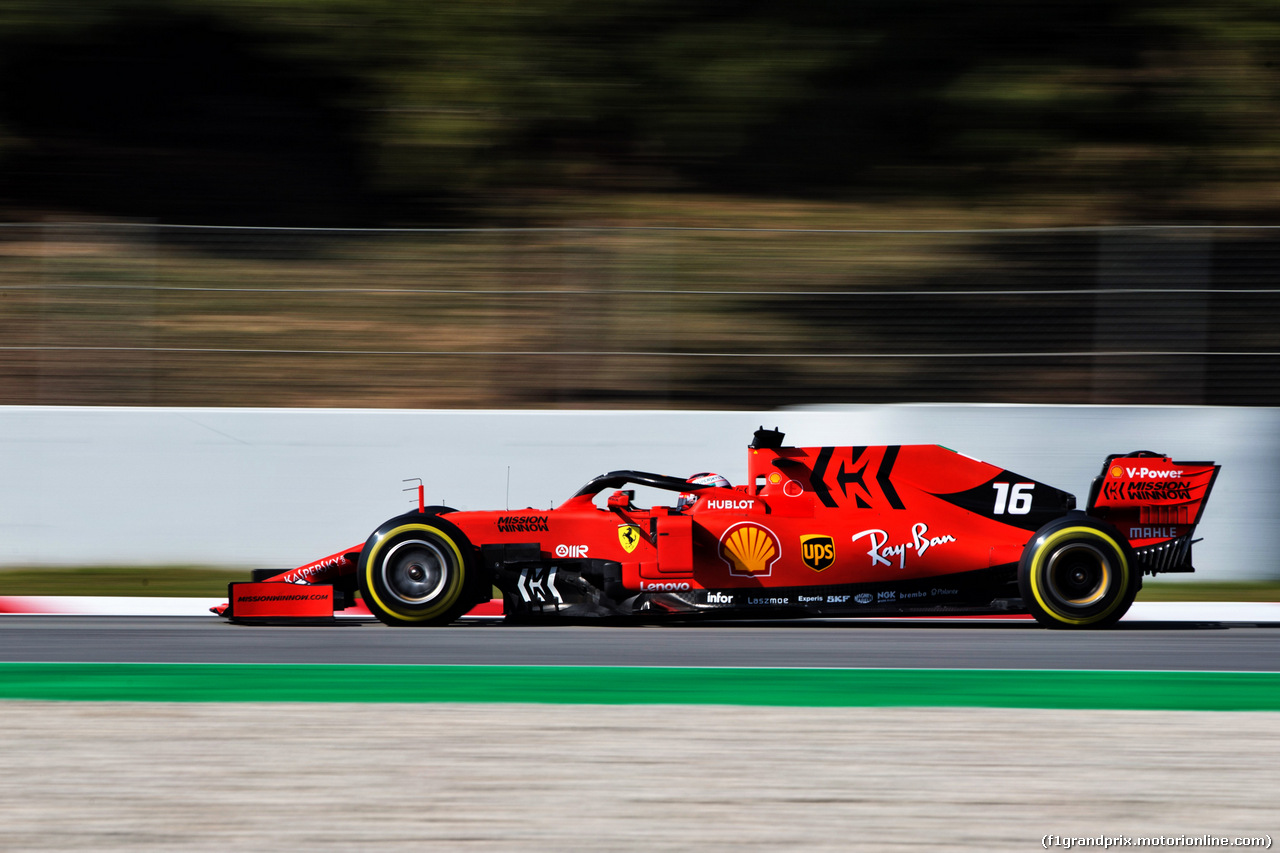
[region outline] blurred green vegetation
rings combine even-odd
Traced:
[[[1274,288],[1280,241],[1258,232],[984,234],[953,231],[1134,223],[1269,224],[1280,207],[1280,5],[1270,2],[877,0],[783,4],[697,0],[398,2],[391,0],[17,0],[0,5],[0,221],[44,223],[0,234],[0,403],[191,405],[775,407],[794,404],[924,401],[1275,405],[1280,398]],[[544,231],[428,234],[164,231],[171,223],[301,226],[533,226]],[[820,229],[946,229],[930,235],[840,235],[658,230],[654,226]],[[1096,288],[1167,288],[1182,295],[1095,297]],[[999,292],[990,299],[951,295],[958,290]],[[362,287],[436,292],[370,294]],[[630,231],[557,230],[625,225]],[[1127,351],[1119,360],[1087,353]]]
[[[1027,196],[1052,209],[1065,197],[1101,200],[1108,220],[1254,219],[1276,209],[1280,173],[1280,6],[1261,0],[1197,3],[1166,0],[1043,2],[909,0],[783,4],[697,0],[410,2],[387,0],[142,0],[92,3],[20,0],[0,5],[0,197],[18,211],[79,210],[173,221],[303,225],[457,221],[471,217],[532,219],[559,212],[558,200],[603,192],[704,193],[869,202],[931,196],[971,200]]]
[[[1280,232],[1264,228],[892,233],[827,231],[834,227],[875,227],[884,206],[684,195],[679,199],[628,194],[595,201],[621,228],[311,231],[123,225],[113,221],[48,222],[0,228],[0,397],[4,404],[503,408],[583,406],[758,409],[818,403],[959,402],[1276,405],[1280,394],[1277,270],[1280,266]],[[964,217],[989,226],[1036,226],[1055,215],[1018,208],[916,203],[893,208],[898,217],[933,223]],[[661,208],[690,228],[645,228]],[[775,231],[697,227],[718,220],[723,226],[774,224]]]
[[[1186,582],[1154,581],[1145,582],[1137,598],[1141,601],[1236,601],[1240,602],[1261,601],[1280,601],[1280,581],[1209,581],[1195,580]]]
[[[228,582],[249,580],[249,571],[190,566],[134,567],[100,567],[22,568],[0,569],[0,595],[51,595],[161,597],[211,597],[226,596]]]

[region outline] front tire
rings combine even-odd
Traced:
[[[370,536],[361,552],[357,572],[362,597],[369,610],[383,623],[394,626],[428,626],[449,624],[472,607],[475,572],[471,546],[457,528],[439,517],[414,515],[389,520]]]
[[[1128,543],[1115,528],[1084,515],[1060,518],[1040,529],[1025,549],[1019,565],[1018,580],[1023,601],[1041,624],[1053,628],[1098,628],[1114,624],[1127,612],[1141,586],[1141,574]]]

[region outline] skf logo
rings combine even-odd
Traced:
[[[771,530],[753,522],[741,522],[728,528],[720,538],[718,552],[721,559],[729,566],[731,575],[759,577],[771,575],[771,566],[780,558],[780,544],[778,538]]]
[[[618,535],[620,543],[627,553],[632,553],[636,548],[641,540],[641,534],[639,530],[635,525],[627,524],[623,524],[618,526]]]
[[[812,534],[800,536],[802,561],[807,567],[820,572],[833,565],[835,557],[834,542],[832,536]]]

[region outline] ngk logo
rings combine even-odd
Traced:
[[[555,547],[554,553],[557,558],[574,558],[583,559],[587,558],[589,545],[570,545],[560,544]]]

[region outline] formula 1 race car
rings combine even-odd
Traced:
[[[325,619],[354,604],[357,591],[370,612],[389,626],[447,625],[500,589],[506,619],[629,617],[652,619],[825,617],[935,613],[1030,613],[1047,627],[1100,627],[1115,623],[1130,607],[1146,574],[1193,571],[1190,547],[1220,466],[1210,462],[1177,462],[1150,450],[1108,456],[1081,512],[1072,494],[937,445],[784,447],[782,432],[760,428],[748,448],[748,484],[732,487],[721,477],[680,478],[623,469],[596,478],[554,510],[462,511],[420,503],[418,510],[386,521],[364,543],[288,571],[262,570],[252,582],[229,584],[229,604],[214,609],[235,622],[261,622]],[[631,485],[681,494],[674,506],[639,507]]]

